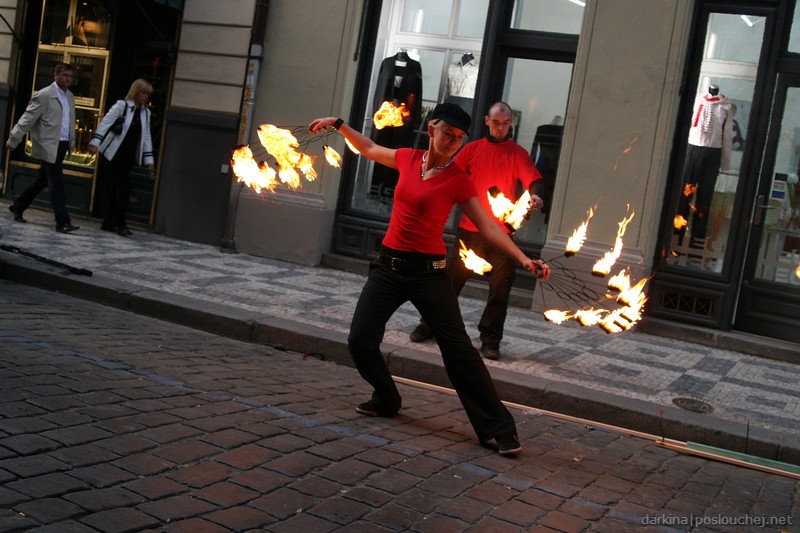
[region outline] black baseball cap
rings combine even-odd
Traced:
[[[431,116],[431,120],[441,120],[452,126],[461,130],[466,133],[467,133],[471,125],[471,116],[463,110],[460,106],[452,103],[440,103],[435,107]]]

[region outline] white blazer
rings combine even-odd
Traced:
[[[127,133],[133,119],[133,113],[138,112],[132,100],[118,100],[109,110],[97,127],[89,144],[98,147],[100,151],[108,160],[112,160]],[[141,132],[134,161],[138,166],[154,165],[154,158],[152,148],[152,142],[150,130],[150,120],[151,112],[145,105],[138,110],[140,114]],[[109,130],[119,116],[124,114],[124,120],[121,135],[116,135]]]
[[[15,149],[29,131],[31,135],[32,147],[31,156],[49,163],[55,163],[60,139],[62,116],[62,106],[58,95],[59,87],[54,83],[34,93],[25,111],[11,132],[7,144],[10,149]],[[71,123],[69,139],[69,151],[75,151],[75,118],[74,97],[72,93],[67,90],[67,97],[69,102]]]

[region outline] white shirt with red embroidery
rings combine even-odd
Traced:
[[[692,121],[688,139],[689,144],[697,146],[722,149],[720,170],[726,170],[730,168],[733,132],[732,101],[724,95],[713,95],[709,93],[700,93],[695,100]]]

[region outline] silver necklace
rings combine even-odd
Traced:
[[[420,175],[422,179],[424,179],[426,162],[429,151],[425,151],[422,158],[422,163],[420,169]],[[438,166],[433,167],[438,170],[445,170],[451,165],[453,161],[452,156],[444,165]]]

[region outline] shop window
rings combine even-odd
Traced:
[[[76,133],[76,149],[65,157],[65,163],[92,172],[96,157],[88,152],[88,145],[97,123],[103,112],[105,89],[107,81],[109,34],[114,3],[109,0],[49,0],[44,4],[34,77],[33,90],[39,90],[51,84],[55,65],[61,62],[71,64],[74,68],[73,83],[69,90],[75,95]],[[24,150],[26,156],[30,155],[31,141],[27,139]]]
[[[585,0],[516,0],[514,6],[511,25],[512,29],[552,32],[579,35],[582,22]]]
[[[442,35],[444,36],[448,35],[449,31],[453,4],[452,0],[447,1],[441,0],[434,2],[419,0],[408,0],[403,3],[402,20],[400,31],[408,33]]]
[[[733,210],[743,177],[741,173],[743,156],[747,151],[747,136],[766,19],[758,16],[721,13],[710,13],[706,29],[705,42],[697,85],[692,93],[693,104],[685,141],[682,160],[676,167],[677,175],[675,192],[677,207],[670,222],[667,262],[682,268],[718,274],[722,271],[732,231],[735,227]]]
[[[545,241],[556,176],[572,72],[572,64],[530,59],[510,58],[507,65],[503,97],[515,113],[513,137],[516,142],[528,150],[534,163],[541,174],[545,184],[543,199],[545,205],[541,211],[531,213],[529,220],[520,227],[516,234],[517,238],[531,245],[543,245]]]
[[[364,133],[380,144],[394,148],[427,146],[427,117],[437,104],[444,101],[456,102],[471,114],[478,75],[478,68],[489,0],[455,0],[431,2],[416,0],[384,2],[383,7],[367,107],[364,111]],[[350,203],[351,209],[388,219],[391,209],[394,189],[397,179],[397,172],[363,158],[359,158]],[[406,126],[378,128],[371,118],[386,100],[396,105],[404,104],[411,114]]]

